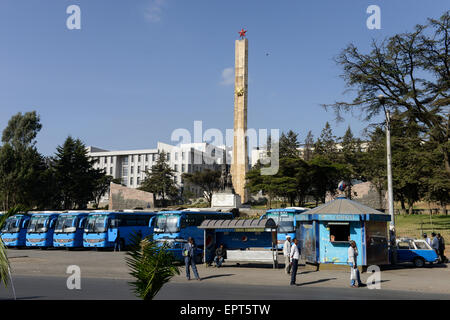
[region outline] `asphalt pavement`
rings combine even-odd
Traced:
[[[224,300],[228,299],[239,300],[292,300],[335,299],[368,299],[372,300],[383,299],[395,300],[400,299],[450,299],[450,294],[442,294],[418,292],[361,288],[315,287],[313,283],[300,283],[296,286],[256,285],[230,284],[213,282],[210,278],[199,281],[194,280],[181,282],[171,282],[165,285],[155,299],[172,300]],[[18,300],[44,300],[48,299],[67,300],[124,300],[137,299],[133,292],[128,280],[124,279],[86,278],[81,279],[81,289],[67,289],[67,277],[37,276],[14,276],[13,281]],[[14,299],[11,284],[7,289],[0,285],[0,299],[6,300]]]

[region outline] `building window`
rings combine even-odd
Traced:
[[[109,172],[111,176],[113,173],[113,166],[112,168],[111,166]]]
[[[182,172],[185,172],[185,164],[182,164]]]
[[[178,159],[178,152],[175,152],[174,156],[174,160],[177,161]]]
[[[122,170],[122,175],[123,177],[127,177],[128,175],[128,167],[123,167]]]
[[[137,184],[139,187],[140,183],[140,178],[138,176],[137,180]]]
[[[145,162],[148,162],[148,156],[149,155],[145,154]]]
[[[178,166],[176,163],[174,166],[174,171],[178,171]]]
[[[130,179],[130,186],[134,185],[133,184],[133,180],[134,180],[132,176]]]
[[[123,160],[123,165],[128,165],[128,161],[129,163],[128,159],[129,161],[128,157],[124,157]]]
[[[114,158],[113,157],[109,157],[110,159],[110,163],[113,164],[114,162]]]
[[[137,168],[137,172],[139,175],[141,171],[140,168],[142,167],[138,166]]]
[[[138,162],[141,162],[141,155],[138,155]]]
[[[185,152],[182,152],[182,160],[185,160]]]
[[[148,166],[146,164],[145,168],[145,172],[149,171],[148,170]]]
[[[170,153],[167,153],[167,161],[170,161]]]

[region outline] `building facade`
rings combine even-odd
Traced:
[[[207,143],[199,143],[181,144],[176,146],[158,142],[157,147],[153,149],[127,150],[111,151],[98,148],[92,146],[88,147],[88,156],[95,161],[94,168],[104,170],[106,174],[120,180],[122,185],[131,188],[139,188],[144,180],[146,176],[147,171],[151,172],[151,168],[157,161],[160,153],[163,152],[167,154],[167,161],[169,165],[174,171],[174,181],[181,189],[185,186],[182,178],[182,174],[206,170],[204,169],[219,170],[220,166],[223,161],[223,147],[213,146]],[[193,186],[189,186],[191,192],[201,197],[200,190]],[[108,195],[104,195],[103,201],[108,201]]]

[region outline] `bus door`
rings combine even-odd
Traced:
[[[108,219],[107,223],[108,227],[108,241],[111,242],[115,242],[117,238],[118,234],[118,221],[115,217],[114,219]]]

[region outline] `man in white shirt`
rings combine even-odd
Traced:
[[[293,240],[293,244],[291,248],[290,254],[290,258],[292,266],[291,275],[291,280],[290,285],[295,285],[296,283],[296,277],[298,266],[298,262],[300,254],[298,247],[298,241],[295,237]]]
[[[286,236],[286,240],[284,243],[283,250],[283,254],[285,258],[285,270],[286,274],[289,274],[291,269],[290,259],[291,243],[291,238],[288,234],[288,236]]]

